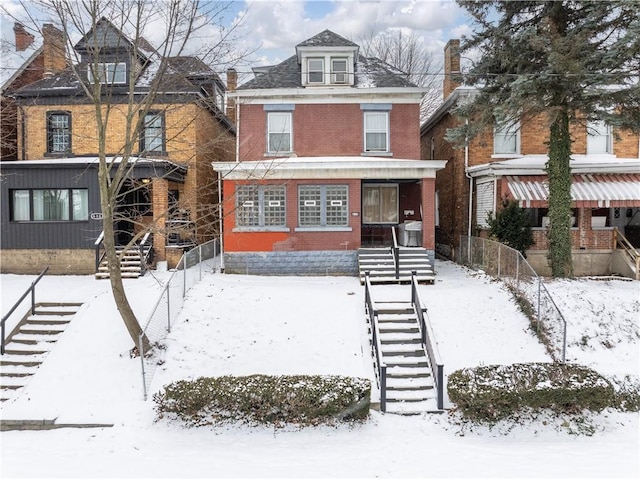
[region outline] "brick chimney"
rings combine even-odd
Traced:
[[[444,50],[444,70],[445,74],[443,84],[443,98],[446,99],[457,87],[461,85],[460,78],[460,39],[451,39],[446,43]]]
[[[25,50],[33,44],[35,37],[26,30],[23,24],[16,22],[13,28],[15,37],[15,41],[16,51],[20,52]]]
[[[50,77],[62,70],[67,66],[66,55],[65,40],[63,32],[51,24],[44,24],[42,29],[43,41],[43,53],[44,63],[43,68],[44,70],[43,74],[45,78]]]
[[[227,92],[232,92],[236,91],[237,87],[237,72],[234,68],[229,68],[226,73],[227,85]],[[226,109],[226,114],[229,118],[235,125],[236,119],[236,103],[234,98],[228,98]]]

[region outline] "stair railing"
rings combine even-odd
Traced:
[[[637,250],[618,228],[614,228],[613,233],[613,249],[621,249],[624,253],[627,258],[635,267],[635,279],[640,281],[640,255]]]
[[[11,315],[18,307],[27,296],[31,293],[31,307],[28,314],[30,315],[34,313],[36,304],[35,297],[35,287],[42,277],[46,274],[49,269],[48,265],[31,284],[29,287],[8,312],[2,318],[0,322],[1,335],[0,342],[0,355],[4,355],[5,351],[6,331],[6,322]]]
[[[152,244],[153,240],[151,231],[147,231],[143,237],[139,244],[139,251],[141,262],[141,275],[144,275],[147,269],[147,266],[151,261],[153,257],[153,249]]]
[[[418,293],[418,281],[416,275],[416,271],[412,271],[411,285],[412,283],[411,300],[412,304],[416,312],[421,332],[421,341],[427,352],[432,373],[436,385],[437,395],[437,408],[441,410],[444,409],[444,375],[443,371],[444,367],[435,341],[435,337],[427,314],[427,308],[422,306]]]
[[[378,327],[378,313],[371,295],[371,284],[368,270],[365,274],[365,304],[372,333],[372,344],[377,370],[377,375],[379,383],[380,397],[380,408],[381,412],[386,412],[386,374],[387,366],[383,359]]]
[[[94,243],[95,253],[95,271],[98,272],[100,264],[106,255],[106,251],[101,251],[103,248],[104,235],[104,231],[101,231],[100,235],[99,235]]]
[[[394,260],[395,270],[395,279],[398,280],[399,278],[399,246],[397,238],[396,229],[394,226],[391,227],[393,243],[391,247],[391,252],[393,256]]]

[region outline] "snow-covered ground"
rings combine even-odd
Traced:
[[[1,477],[520,477],[639,477],[640,473],[638,414],[610,411],[588,416],[584,423],[546,416],[487,428],[460,424],[456,415],[395,416],[374,411],[363,425],[296,429],[251,428],[243,426],[190,429],[166,421],[156,422],[152,400],[143,401],[140,359],[128,356],[132,345],[111,298],[108,283],[89,276],[47,276],[38,288],[38,301],[76,301],[85,303],[20,396],[0,409],[3,419],[54,419],[59,423],[113,423],[111,428],[1,432]],[[152,393],[173,380],[225,374],[340,374],[372,378],[364,316],[364,291],[355,277],[254,277],[209,273],[188,293],[186,304],[166,341],[167,348],[150,388]],[[437,261],[437,283],[419,287],[428,311],[447,373],[464,366],[550,360],[501,283],[448,262]],[[583,363],[611,377],[640,376],[640,282],[578,280],[547,283],[568,322],[568,360]],[[169,273],[156,272],[125,283],[137,315],[145,321]],[[30,276],[1,275],[2,313],[6,312],[34,278]],[[376,298],[409,300],[409,286],[373,286]]]

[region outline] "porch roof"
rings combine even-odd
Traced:
[[[596,208],[601,207],[640,207],[640,174],[572,174],[571,197],[572,201],[576,207]],[[547,176],[537,175],[528,175],[524,176],[505,176],[509,193],[513,199],[517,200],[522,207],[546,207],[549,193]]]
[[[235,162],[212,162],[212,168],[221,174],[223,180],[266,180],[297,179],[412,179],[435,178],[436,171],[445,167],[446,161],[419,160],[382,157],[340,156],[342,157],[295,157],[275,158],[267,160]]]

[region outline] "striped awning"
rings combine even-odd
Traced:
[[[606,207],[640,207],[640,174],[572,174],[571,197],[575,207],[595,208]],[[525,175],[521,176],[505,176],[510,196],[519,202],[521,207],[531,207],[535,208],[546,207],[549,193],[548,182],[548,176],[543,176]]]

